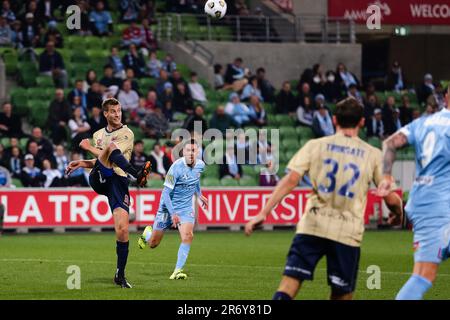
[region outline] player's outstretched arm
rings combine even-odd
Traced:
[[[79,160],[70,162],[66,169],[66,175],[69,175],[76,170],[80,168],[93,168],[95,164],[96,159],[91,159],[93,160]]]
[[[97,158],[100,156],[102,150],[98,149],[91,145],[90,140],[88,139],[84,139],[80,142],[79,146],[84,150],[89,152]]]
[[[265,219],[281,200],[286,196],[296,187],[297,187],[302,177],[300,174],[295,171],[291,170],[279,183],[271,195],[268,201],[264,207],[259,214],[247,223],[245,227],[245,234],[250,236],[256,226],[264,222]]]
[[[406,136],[400,131],[392,135],[383,142],[383,170],[382,168],[383,176],[383,180],[379,183],[377,191],[377,195],[382,197],[386,197],[391,191],[391,187],[395,179],[392,176],[392,170],[394,162],[395,162],[397,149],[400,149],[408,144],[408,140]]]

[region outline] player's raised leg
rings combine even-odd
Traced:
[[[129,219],[128,212],[122,208],[118,206],[113,212],[114,221],[115,225],[116,239],[117,268],[114,280],[116,284],[121,286],[123,288],[133,288],[127,281],[125,277],[125,268],[127,263],[129,243]]]
[[[157,229],[153,230],[152,226],[147,226],[138,240],[138,244],[140,249],[144,249],[147,245],[152,249],[156,248],[160,243],[162,240],[164,234],[164,230],[159,230]]]
[[[178,227],[181,239],[181,243],[179,247],[177,258],[177,262],[173,273],[170,277],[171,280],[178,279],[186,279],[187,275],[183,271],[184,266],[187,260],[193,239],[193,235],[194,225],[193,223],[181,223]]]

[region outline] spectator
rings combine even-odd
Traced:
[[[177,69],[177,65],[176,64],[173,60],[173,58],[171,54],[167,54],[162,64],[162,69],[163,69],[167,72],[169,76]]]
[[[35,141],[31,141],[28,145],[27,149],[27,153],[31,154],[34,158],[34,162],[35,164],[38,168],[42,168],[42,163],[45,158],[46,160],[46,157],[42,149],[39,149],[38,145]]]
[[[144,149],[144,144],[142,140],[137,140],[136,142],[135,140],[133,151],[131,155],[130,162],[134,167],[139,168],[143,167],[143,166],[148,160],[148,156],[145,154]],[[155,165],[151,161],[152,166]],[[153,167],[152,170],[153,172]]]
[[[113,31],[113,21],[109,11],[104,10],[104,4],[102,1],[98,1],[96,5],[96,9],[90,12],[89,16],[91,24],[91,30],[94,35],[99,36],[111,36]]]
[[[154,78],[157,79],[160,77],[160,71],[162,67],[162,63],[161,62],[157,57],[157,55],[155,51],[151,51],[150,54],[149,59],[147,63],[147,68],[149,71],[149,76]]]
[[[4,147],[3,144],[0,143],[0,166],[7,166],[7,155]]]
[[[237,127],[238,125],[231,116],[226,113],[225,114],[225,110],[224,106],[218,106],[210,121],[209,125],[211,129],[217,129],[222,132],[224,136],[226,132],[226,129],[230,129],[233,127]]]
[[[7,23],[13,23],[15,20],[16,22],[16,17],[15,13],[11,9],[11,5],[9,0],[3,0],[2,3],[2,7],[0,13],[1,16],[7,20]]]
[[[208,128],[207,120],[204,117],[204,111],[202,106],[198,105],[195,109],[193,114],[190,115],[186,118],[182,127],[190,132],[194,131],[195,126],[200,126],[203,135]],[[195,123],[198,122],[197,124]]]
[[[179,82],[176,86],[176,89],[174,93],[173,102],[173,108],[174,112],[179,112],[183,113],[192,114],[193,112],[193,101],[186,86],[183,82]]]
[[[139,105],[139,96],[137,92],[132,89],[131,81],[126,79],[123,83],[122,90],[119,92],[118,99],[121,104],[122,108],[122,110],[128,113],[128,114],[138,109]]]
[[[87,114],[87,94],[83,89],[83,80],[76,80],[75,83],[75,88],[70,91],[67,98],[68,98],[69,103],[73,105],[75,104],[75,97],[79,97],[80,99],[80,104],[83,108],[82,112],[84,117],[86,118]]]
[[[82,91],[84,92],[88,92],[88,91],[91,87],[93,83],[98,81],[97,79],[97,75],[95,71],[96,70],[91,69],[87,71],[85,80],[83,82],[83,86]]]
[[[51,142],[45,137],[43,136],[42,129],[39,127],[35,127],[32,129],[32,133],[30,138],[27,143],[28,145],[32,142],[36,142],[38,146],[39,153],[42,154],[42,157],[53,161],[54,160],[53,155],[53,146]],[[38,163],[38,159],[35,158],[35,161],[37,165]],[[34,155],[35,155],[34,152],[29,152]],[[41,167],[39,162],[39,167]]]
[[[21,21],[17,20],[11,24],[12,31],[11,29],[11,37],[13,47],[17,49],[22,49],[23,47],[23,40],[22,25]]]
[[[90,127],[90,133],[92,137],[95,132],[96,132],[101,129],[106,127],[107,123],[105,118],[102,112],[100,105],[97,105],[92,108],[92,112],[90,117],[89,118],[88,123]]]
[[[39,70],[42,75],[52,76],[54,80],[57,87],[67,88],[68,83],[67,76],[63,59],[59,52],[56,51],[54,42],[50,41],[46,44],[46,50],[40,55],[39,60]]]
[[[235,152],[234,146],[228,146],[228,143],[225,155],[223,160],[223,164],[219,164],[219,175],[221,179],[226,176],[230,176],[234,179],[239,181],[243,174],[243,173],[241,164],[238,163],[237,158]]]
[[[113,46],[111,50],[111,54],[108,59],[108,63],[113,69],[113,76],[116,78],[121,79],[125,79],[125,68],[122,59],[119,55],[119,51],[117,47]]]
[[[37,6],[37,10],[36,15],[37,13],[37,18],[41,21],[47,21],[45,22],[54,21],[56,20],[54,13],[55,9],[56,11],[57,2],[52,0],[42,0],[38,2]]]
[[[412,118],[413,116],[413,121],[421,117],[421,114],[419,109],[413,109]]]
[[[162,112],[161,108],[156,108],[154,111],[150,111],[145,117],[141,124],[141,128],[148,137],[153,138],[165,138],[170,136],[170,130],[168,120]]]
[[[317,94],[315,97],[315,108],[318,109],[322,106],[326,108],[329,111],[328,107],[326,106],[325,97],[323,94]]]
[[[163,93],[166,89],[165,86],[168,81],[171,85],[168,74],[164,69],[161,69],[159,74],[159,78],[156,84],[156,92],[159,98],[160,97],[161,97]],[[173,85],[172,86],[173,88]]]
[[[306,83],[310,86],[312,85],[313,81],[314,73],[312,69],[310,68],[306,68],[301,75],[300,80],[299,79],[297,90],[300,91],[301,91],[303,84]]]
[[[47,124],[51,132],[50,136],[54,144],[59,144],[67,140],[67,134],[66,127],[71,116],[71,108],[68,102],[64,96],[64,91],[61,89],[57,89],[55,93],[55,98],[50,104],[49,108],[49,112]]]
[[[188,83],[189,91],[194,101],[202,103],[207,103],[207,100],[205,91],[202,85],[198,82],[198,78],[197,73],[193,72],[191,74],[190,82]]]
[[[405,80],[404,76],[403,71],[398,61],[394,61],[394,62],[391,69],[388,74],[386,80],[386,89],[390,91],[396,91],[398,92],[404,89],[405,89],[404,78]]]
[[[172,72],[172,76],[170,78],[170,82],[173,84],[174,88],[174,93],[177,93],[177,86],[179,83],[183,83],[185,86],[187,91],[188,85],[187,81],[183,78],[180,72],[181,71],[175,70]]]
[[[140,89],[139,84],[135,77],[134,70],[131,68],[127,68],[126,71],[126,76],[125,80],[129,80],[131,83],[132,90],[136,91],[139,95]]]
[[[342,63],[339,63],[337,67],[336,76],[336,80],[337,82],[343,90],[349,90],[351,85],[356,85],[356,87],[359,87],[359,82],[356,76],[352,73],[348,71],[346,66]]]
[[[5,150],[4,155],[6,159],[9,159],[12,155],[12,149],[15,147],[19,147],[19,139],[16,137],[12,137],[9,139],[10,143],[9,147],[5,148]]]
[[[171,162],[169,158],[166,154],[162,151],[161,146],[159,143],[155,143],[151,152],[149,156],[149,161],[151,162],[152,166],[152,173],[159,175],[161,179],[164,179],[171,165]]]
[[[85,187],[89,187],[88,178],[87,174],[83,168],[78,168],[78,169],[72,172],[70,176],[66,180],[66,185],[69,186]],[[74,152],[73,152],[71,156],[71,161],[76,161],[81,160],[81,156],[80,153]]]
[[[172,121],[173,115],[173,107],[172,109],[173,104],[173,100],[174,96],[173,91],[173,86],[170,82],[166,82],[164,86],[164,90],[162,94],[161,95],[160,99],[162,106],[162,111],[165,117],[170,121]]]
[[[0,136],[2,135],[8,137],[20,137],[24,136],[21,125],[22,123],[20,117],[13,113],[13,107],[11,103],[5,102],[2,107],[2,113],[0,113]]]
[[[151,23],[155,23],[155,16],[156,10],[155,1],[153,0],[145,0],[141,1],[141,6],[140,15],[141,21],[145,21],[143,20],[146,19]]]
[[[332,120],[329,112],[325,106],[324,105],[320,105],[319,107],[318,105],[318,112],[315,113],[313,121],[312,128],[314,133],[317,138],[333,135],[335,132]]]
[[[241,102],[237,93],[232,93],[230,96],[229,102],[227,104],[225,108],[225,112],[231,116],[232,116],[234,120],[237,124],[240,127],[244,126],[250,122],[250,111],[248,107],[243,103]]]
[[[92,35],[91,28],[92,30],[92,24],[91,26],[89,7],[88,9],[89,3],[85,0],[79,0],[81,1],[77,1],[77,4],[80,9],[80,27],[79,29],[69,30],[69,34],[83,36],[88,36]],[[62,12],[63,12],[67,11],[65,10],[63,5],[62,10]]]
[[[337,103],[340,99],[341,101],[342,95],[341,90],[339,85],[336,81],[336,77],[334,72],[329,70],[326,74],[326,78],[327,80],[324,87],[324,94],[326,98],[327,101],[331,103]]]
[[[215,64],[214,67],[214,87],[216,90],[225,89],[230,89],[233,87],[230,85],[226,85],[225,82],[223,72],[223,66],[219,64]]]
[[[123,31],[122,40],[122,47],[128,47],[132,44],[133,44],[139,47],[142,45],[142,41],[143,39],[141,33],[141,28],[137,26],[136,21],[132,21],[129,27],[128,27]]]
[[[9,169],[11,173],[13,178],[21,179],[20,178],[23,165],[23,159],[20,148],[16,146],[11,149],[11,155],[8,160],[8,164],[7,168]]]
[[[263,105],[262,104],[259,99],[257,95],[253,95],[250,97],[249,110],[250,114],[250,118],[253,123],[259,127],[262,127],[267,125],[267,115]]]
[[[224,77],[225,83],[232,86],[234,91],[236,92],[241,91],[248,82],[249,81],[245,78],[247,74],[248,76],[249,71],[243,68],[242,65],[243,60],[240,58],[236,58],[233,63],[234,64],[228,64],[226,72]]]
[[[265,78],[266,72],[264,68],[258,68],[256,74],[256,75],[258,82],[258,86],[261,90],[261,94],[264,100],[263,101],[271,103],[274,102],[275,96],[275,89],[271,83]]]
[[[63,145],[56,145],[54,154],[56,166],[57,170],[63,175],[65,174],[65,170],[67,167],[69,163],[69,161]]]
[[[382,110],[378,108],[376,109],[375,109],[373,114],[370,118],[366,120],[366,134],[368,138],[371,137],[377,137],[381,139],[385,139],[384,129],[384,125],[382,119]]]
[[[135,73],[136,77],[140,78],[145,75],[145,62],[141,55],[138,53],[137,48],[135,44],[130,44],[128,53],[123,57],[122,62],[125,68],[125,69],[129,68],[133,69],[134,73]]]
[[[35,21],[33,13],[30,12],[25,15],[25,20],[22,25],[22,43],[25,48],[36,47],[39,42],[40,37],[39,26]]]
[[[394,124],[396,131],[400,130],[402,127],[401,121],[400,118],[400,110],[397,108],[395,108],[393,113],[394,123]]]
[[[122,80],[114,75],[114,71],[113,66],[109,64],[104,66],[104,73],[103,77],[100,81],[100,84],[106,89],[110,88],[112,86],[118,87],[118,88],[122,87]],[[125,71],[124,73],[124,78],[125,76]]]
[[[323,65],[319,64],[315,64],[313,67],[313,77],[311,85],[311,90],[313,95],[322,94],[326,93],[325,92],[325,87],[327,80],[325,73],[323,69]]]
[[[60,187],[64,185],[63,178],[63,174],[58,170],[52,167],[52,165],[50,161],[46,159],[43,162],[43,169],[42,173],[46,178],[44,185],[45,188],[54,187]]]
[[[12,37],[13,37],[11,28],[10,27],[7,23],[6,19],[2,16],[0,16],[0,47],[3,46],[11,46],[12,44]]]
[[[81,116],[83,120],[87,120],[88,118],[88,114],[87,109],[85,109],[82,105],[81,101],[81,97],[80,96],[76,96],[73,98],[73,102],[71,105],[71,112],[72,112],[77,108],[81,108]]]
[[[441,110],[447,106],[444,89],[440,83],[438,83],[435,88],[435,90],[432,96],[429,96],[427,100],[431,98],[431,102],[426,101],[429,103],[437,105],[437,109],[440,110]]]
[[[297,111],[297,119],[300,124],[301,125],[305,126],[312,127],[313,123],[314,115],[315,114],[311,99],[308,95],[303,99],[303,103],[298,106]]]
[[[157,41],[149,25],[149,20],[146,18],[142,19],[141,35],[142,39],[141,44],[142,47],[152,51],[157,50],[158,46]]]
[[[90,126],[88,122],[82,117],[82,111],[81,107],[78,107],[73,111],[73,115],[68,124],[71,131],[72,145],[72,150],[78,152],[84,152],[79,146],[80,142],[84,139],[90,138]]]
[[[269,161],[261,171],[259,177],[259,186],[264,187],[275,187],[280,179],[278,175],[274,172],[274,168],[273,161]]]
[[[347,96],[356,99],[362,106],[364,102],[363,99],[363,98],[359,90],[358,89],[357,85],[353,84],[351,84],[348,89]]]
[[[235,147],[235,153],[237,157],[239,163],[246,164],[250,163],[251,160],[254,162],[251,164],[255,164],[255,159],[251,159],[250,158],[250,146],[248,137],[247,137],[243,131],[240,131],[237,136]]]
[[[55,47],[59,48],[63,48],[64,44],[63,39],[63,37],[61,33],[57,28],[57,22],[53,20],[48,22],[48,28],[42,40],[43,40],[44,44],[49,42],[47,41],[52,41],[55,43]]]
[[[128,120],[128,124],[136,125],[140,126],[139,125],[141,122],[145,117],[148,111],[148,109],[146,107],[146,99],[144,98],[140,98],[139,100],[139,104],[138,108],[130,113],[130,116]]]
[[[138,0],[121,0],[119,3],[119,8],[121,16],[121,21],[125,23],[133,23],[136,19],[137,21],[139,13],[140,7],[140,1]]]
[[[407,125],[408,124],[413,121],[413,115],[412,117],[413,110],[411,107],[410,100],[408,95],[403,95],[401,104],[399,108],[400,112],[400,120],[403,126]]]
[[[368,96],[364,105],[364,116],[366,120],[367,121],[371,120],[375,110],[378,109],[381,111],[376,95],[372,94]]]
[[[396,128],[394,119],[395,99],[393,96],[389,96],[386,100],[386,102],[382,110],[382,115],[385,132],[386,137],[391,135],[397,131]]]
[[[4,168],[6,167],[0,165],[0,188],[10,188],[12,180],[11,179],[11,175],[7,168]]]
[[[308,82],[304,82],[300,87],[300,91],[298,95],[298,100],[300,103],[304,101],[304,97],[310,97],[312,101],[313,97],[310,85]]]
[[[24,187],[43,187],[46,180],[46,176],[42,174],[41,170],[35,166],[35,160],[33,154],[27,154],[25,157],[25,165],[22,170],[21,177],[21,181]]]
[[[87,108],[90,112],[91,111],[93,107],[99,107],[101,106],[103,101],[102,88],[99,82],[95,81],[94,81],[88,91],[87,96]]]
[[[276,97],[275,108],[276,106],[276,112],[279,114],[288,114],[292,115],[295,113],[297,105],[297,100],[295,96],[293,94],[291,90],[291,85],[289,81],[285,81],[282,86],[282,88],[279,93]]]
[[[157,94],[155,90],[149,90],[147,94],[147,97],[145,101],[145,109],[148,110],[153,110],[158,107],[161,107],[161,105],[159,101],[158,100]]]
[[[252,95],[254,95],[258,97],[260,101],[264,101],[260,90],[258,86],[258,80],[255,75],[250,78],[250,79],[248,84],[244,87],[243,92],[241,96],[241,100],[244,101],[248,101]]]

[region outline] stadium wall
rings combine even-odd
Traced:
[[[234,42],[200,41],[197,42],[210,51],[214,56],[214,63],[219,63],[225,65],[232,62],[235,57],[241,57],[244,61],[244,65],[254,71],[259,67],[264,67],[266,70],[267,77],[277,88],[281,87],[283,81],[299,79],[301,74],[306,68],[310,68],[316,63],[320,63],[324,65],[326,69],[335,70],[338,63],[342,62],[346,64],[348,68],[360,78],[362,65],[362,48],[360,44],[343,44],[307,43],[256,43]],[[212,84],[213,78],[212,67],[201,63],[183,48],[183,43],[165,42],[163,48],[172,53],[177,61],[187,65],[198,72],[200,76],[206,78]]]

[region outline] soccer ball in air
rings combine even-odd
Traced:
[[[223,18],[226,14],[227,6],[226,2],[223,0],[208,0],[205,4],[204,11],[205,9],[205,13],[214,18],[219,19]]]

